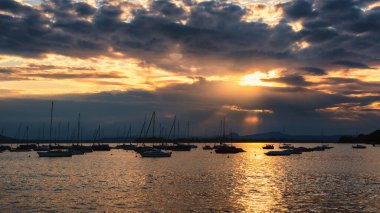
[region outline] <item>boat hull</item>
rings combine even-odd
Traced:
[[[265,155],[270,156],[288,156],[292,154],[292,152],[290,151],[272,151],[265,153]]]
[[[169,152],[168,153],[166,152],[156,153],[146,152],[144,153],[140,153],[141,157],[156,158],[160,158],[171,157],[171,154],[173,153]]]
[[[65,152],[65,151],[63,152],[37,152],[40,158],[41,157],[72,157],[72,153],[68,151],[69,152]]]

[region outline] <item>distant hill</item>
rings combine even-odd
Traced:
[[[3,143],[8,142],[14,140],[12,138],[2,135],[0,135],[0,143]]]
[[[368,134],[361,134],[357,136],[342,136],[339,140],[339,142],[344,143],[367,143],[376,144],[380,144],[380,130],[377,130],[373,132]]]
[[[337,142],[341,137],[341,135],[318,136],[316,135],[294,135],[286,134],[279,132],[270,132],[266,133],[262,133],[247,135],[242,136],[238,136],[239,138],[247,140],[250,139],[254,140],[269,141],[279,141],[286,142],[284,141],[301,142],[310,142],[308,141],[317,142],[324,142],[322,141],[331,142]]]

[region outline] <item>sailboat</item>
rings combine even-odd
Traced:
[[[95,144],[96,139],[97,140],[100,141],[100,132],[101,128],[99,124],[98,129],[95,133],[94,138],[94,144],[92,146],[92,150],[95,151],[110,151],[111,149],[111,147],[107,144],[99,144],[101,143]]]
[[[54,149],[54,146],[49,145],[49,150],[47,151],[39,151],[36,153],[40,156],[38,157],[70,157],[72,156],[72,152],[68,151],[70,150],[61,149],[61,146],[58,145],[59,149]],[[53,115],[54,104],[53,100],[51,104],[50,123],[50,143],[52,140],[52,133]]]
[[[132,150],[134,150],[136,147],[136,145],[132,144],[132,127],[130,124],[128,131],[126,135],[124,134],[125,135],[125,139],[123,140],[127,141],[129,138],[129,144],[125,144],[119,145],[116,146],[115,149]]]
[[[231,144],[232,145],[226,145],[228,144],[224,143],[225,139],[225,117],[222,122],[223,131],[223,135],[222,140],[223,140],[220,144],[219,146],[216,146],[215,151],[215,153],[220,154],[234,154],[242,152],[246,152],[241,148],[236,147]]]
[[[9,150],[11,152],[30,152],[31,150],[32,149],[24,145],[20,145],[16,144],[16,148],[11,147]],[[17,141],[20,140],[20,135],[21,127],[21,123],[18,128],[17,135],[16,139]],[[27,130],[28,132],[28,127]]]
[[[180,143],[175,141],[172,145],[168,147],[168,150],[177,151],[191,151],[192,146],[185,144]],[[174,119],[173,126],[171,127],[174,127],[174,137],[177,132],[177,136],[173,138],[175,138],[175,140],[179,138],[179,131],[180,128],[179,123],[178,119],[177,121],[177,129],[176,126],[176,116]]]
[[[149,157],[153,158],[164,157],[171,157],[172,152],[165,152],[160,149],[148,146],[141,146],[143,147],[138,147],[134,150],[137,152],[142,156],[140,157]],[[152,115],[151,119],[148,126],[147,130],[145,133],[145,137],[146,139],[151,125],[153,122],[152,134],[152,138],[150,139],[154,140],[156,139],[155,136],[155,112],[153,112]],[[144,123],[145,125],[145,120]],[[143,127],[145,126],[144,124]]]

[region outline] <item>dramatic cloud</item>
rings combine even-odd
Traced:
[[[282,129],[285,125],[295,132],[313,131],[323,126],[336,127],[336,131],[348,131],[353,126],[367,125],[380,119],[376,111],[380,97],[380,9],[378,0],[332,0],[250,1],[156,0],[149,1],[107,0],[98,1],[48,0],[28,4],[19,0],[0,0],[0,90],[3,101],[2,112],[9,115],[5,120],[17,124],[22,118],[16,114],[22,109],[11,107],[16,105],[33,104],[37,107],[42,107],[40,99],[59,99],[67,109],[60,119],[74,111],[80,111],[94,103],[99,107],[88,111],[92,116],[104,114],[103,120],[88,120],[93,123],[106,122],[111,128],[122,123],[121,119],[141,120],[147,112],[157,110],[169,118],[176,114],[185,119],[191,118],[200,126],[216,126],[221,116],[230,115],[231,124],[239,131],[249,132]],[[352,125],[343,122],[351,110],[354,115],[346,119],[352,121]],[[305,129],[297,130],[302,125]]]

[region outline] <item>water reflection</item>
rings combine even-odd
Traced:
[[[174,152],[172,158],[156,159],[147,159],[138,157],[133,153],[115,149],[110,152],[96,152],[71,158],[57,159],[38,158],[36,153],[13,153],[5,152],[0,154],[0,211],[53,211],[126,211],[169,211],[173,212],[204,211],[288,212],[306,211],[327,212],[356,212],[360,211],[375,212],[380,208],[379,198],[380,186],[380,158],[378,154],[380,148],[370,148],[360,151],[351,149],[349,145],[335,145],[336,148],[328,151],[307,153],[286,157],[271,157],[265,156],[260,144],[238,144],[248,152],[234,155],[217,155],[201,149],[190,152]],[[301,146],[313,146],[307,144]]]

